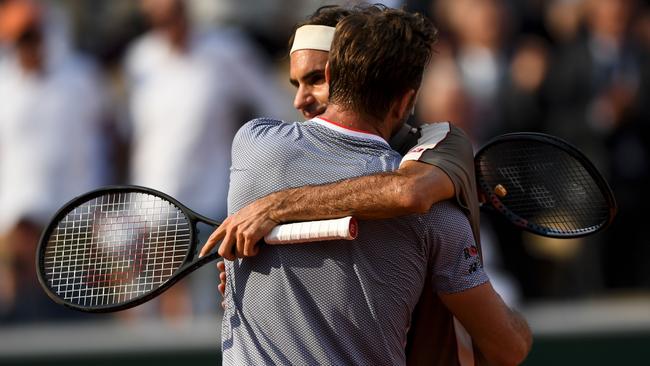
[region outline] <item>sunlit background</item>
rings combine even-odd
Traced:
[[[287,41],[294,25],[322,5],[354,2],[303,0],[142,0],[66,0],[38,1],[0,0],[0,364],[66,365],[219,363],[221,313],[215,265],[205,266],[158,299],[131,310],[111,315],[83,314],[57,306],[42,292],[35,277],[34,254],[41,230],[59,206],[85,191],[108,184],[139,184],[166,192],[197,212],[216,219],[225,218],[231,140],[238,127],[251,118],[262,116],[300,121],[292,105],[294,91],[288,81]],[[482,236],[488,274],[505,300],[524,314],[533,329],[536,341],[526,365],[648,365],[650,355],[650,244],[646,226],[650,181],[650,0],[394,0],[383,3],[421,12],[432,18],[442,33],[419,97],[419,117],[426,121],[453,121],[468,132],[476,149],[496,135],[516,131],[540,131],[562,137],[584,151],[608,180],[618,201],[619,213],[613,225],[604,232],[584,239],[551,240],[516,231],[501,219],[483,215]],[[180,36],[170,30],[175,22],[188,22],[190,34]]]

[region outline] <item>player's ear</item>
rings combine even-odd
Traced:
[[[415,103],[416,91],[413,89],[408,89],[396,102],[395,109],[394,107],[393,113],[395,113],[395,118],[401,120],[407,117],[409,113],[411,113],[414,107]]]
[[[328,60],[325,66],[325,80],[328,85],[330,84],[330,67],[329,62]]]

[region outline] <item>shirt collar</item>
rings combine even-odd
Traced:
[[[325,119],[321,117],[315,117],[310,120],[318,124],[343,134],[354,137],[372,140],[388,146],[389,146],[388,142],[380,136],[363,131],[344,126],[335,122]]]

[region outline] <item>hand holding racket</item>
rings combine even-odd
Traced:
[[[278,192],[269,195],[262,200],[257,200],[229,216],[222,222],[210,236],[203,247],[199,256],[202,257],[208,253],[221,241],[218,252],[224,259],[233,260],[236,258],[248,257],[256,255],[259,250],[258,244],[267,233],[273,236],[282,229],[287,228],[280,225],[278,228],[278,221],[273,219],[270,215],[277,207],[280,202],[276,198],[284,192]],[[266,238],[267,243],[274,243],[273,238]],[[298,242],[314,241],[307,238]]]
[[[51,222],[44,231],[40,241],[36,259],[38,279],[45,291],[55,302],[74,309],[89,312],[108,312],[126,309],[147,301],[163,292],[179,280],[204,264],[218,258],[218,253],[205,250],[202,257],[197,258],[197,223],[202,222],[216,227],[220,224],[190,210],[168,195],[147,188],[131,186],[105,188],[90,192],[74,199],[57,212]],[[265,237],[267,242],[280,244],[331,239],[353,239],[356,235],[356,221],[348,217],[341,219],[280,225]]]

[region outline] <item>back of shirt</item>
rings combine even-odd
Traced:
[[[357,240],[324,242],[303,245],[265,246],[256,257],[226,263],[228,282],[222,332],[224,364],[320,364],[397,365],[405,363],[404,347],[411,313],[422,290],[428,267],[432,271],[434,291],[455,292],[473,287],[485,281],[482,269],[471,267],[472,259],[466,255],[473,244],[472,233],[467,219],[457,207],[450,203],[435,205],[429,214],[396,219],[360,222]],[[275,191],[298,186],[323,183],[395,169],[401,157],[377,136],[348,130],[320,119],[299,123],[287,123],[264,119],[251,121],[239,131],[233,143],[229,212],[235,212],[254,200]]]

